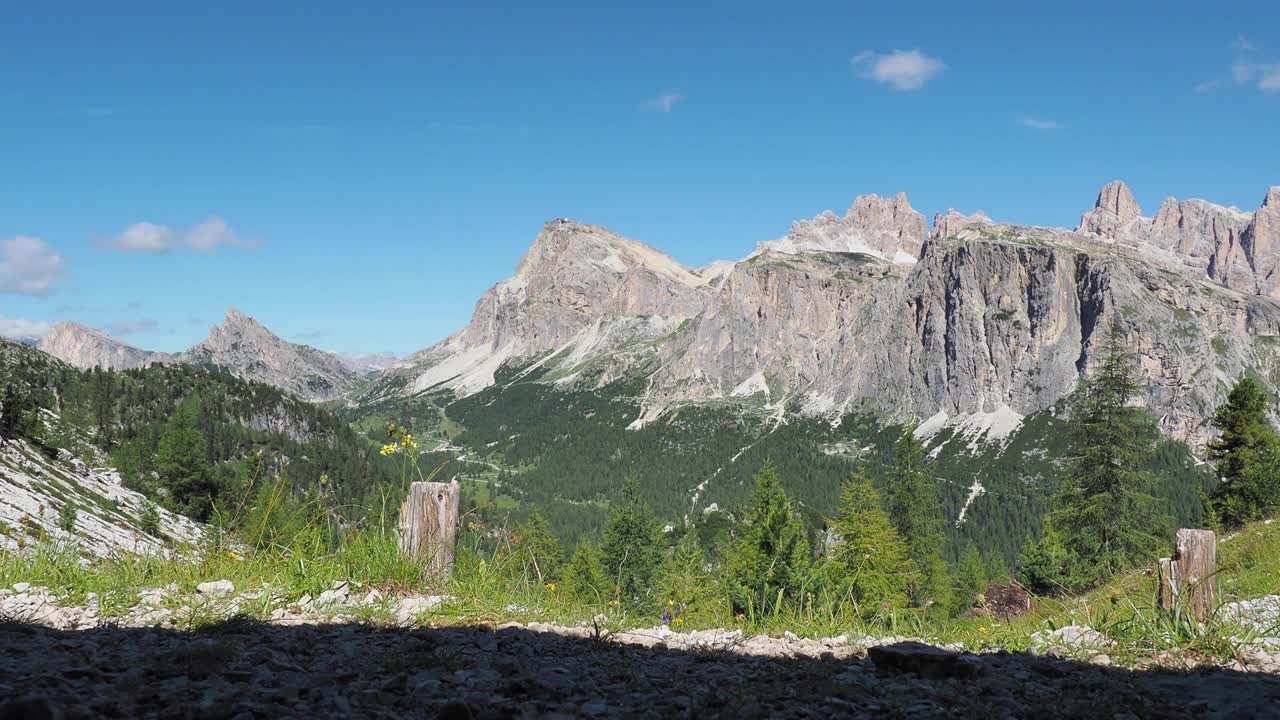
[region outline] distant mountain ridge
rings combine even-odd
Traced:
[[[351,389],[361,373],[336,354],[282,340],[249,315],[232,308],[227,311],[222,325],[211,326],[207,339],[187,350],[174,354],[146,351],[123,342],[99,330],[71,322],[57,323],[37,345],[39,349],[76,367],[86,369],[97,367],[116,370],[134,369],[157,363],[176,363],[218,368],[244,379],[268,384],[312,401],[324,401],[338,398]]]

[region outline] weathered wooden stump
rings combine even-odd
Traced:
[[[1216,535],[1211,531],[1203,530],[1179,529],[1176,534],[1175,552],[1172,558],[1159,559],[1159,597],[1161,606],[1167,610],[1172,610],[1177,602],[1184,603],[1187,610],[1199,621],[1204,621],[1212,615],[1217,605],[1216,562]]]
[[[401,509],[399,528],[399,547],[402,554],[415,558],[425,565],[430,577],[441,580],[448,578],[454,562],[460,500],[460,485],[454,481],[449,483],[423,482],[412,482],[409,494]]]

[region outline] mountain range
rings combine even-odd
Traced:
[[[462,397],[493,385],[500,369],[513,364],[536,370],[559,387],[596,387],[635,373],[645,378],[642,408],[630,425],[640,427],[687,403],[755,401],[779,419],[796,414],[837,418],[856,409],[871,409],[898,421],[926,421],[932,426],[970,422],[1016,425],[1022,417],[1054,407],[1094,364],[1103,329],[1116,325],[1138,359],[1147,402],[1167,434],[1199,444],[1207,438],[1206,420],[1239,374],[1252,371],[1275,385],[1280,334],[1277,265],[1280,260],[1280,188],[1270,188],[1257,212],[1248,213],[1199,200],[1165,200],[1154,217],[1144,217],[1124,182],[1107,184],[1075,229],[1013,225],[951,211],[935,216],[932,232],[904,196],[859,196],[843,216],[829,212],[795,224],[784,238],[762,244],[742,260],[689,269],[655,249],[593,225],[559,219],[545,225],[512,278],[496,285],[479,300],[471,322],[458,333],[373,377],[358,402],[444,390]]]
[[[176,363],[223,369],[242,379],[265,383],[313,401],[335,400],[351,389],[361,374],[362,366],[340,356],[305,345],[286,342],[273,334],[253,318],[235,309],[229,309],[221,326],[212,326],[205,340],[185,351],[174,354],[146,351],[125,343],[99,330],[72,322],[57,323],[38,343],[38,348],[76,367],[87,369],[97,367],[113,370],[126,370],[156,364]]]
[[[452,336],[407,358],[352,359],[282,340],[234,308],[201,344],[173,355],[143,351],[81,324],[59,323],[38,346],[77,367],[131,368],[153,363],[185,363],[216,367],[319,401],[348,397],[357,405],[445,390],[461,398],[491,386],[504,365],[536,369],[559,388],[600,386],[635,373],[647,379],[641,410],[630,424],[636,429],[687,403],[752,401],[780,419],[794,413],[836,418],[859,407],[899,420],[927,421],[931,426],[969,422],[1011,423],[1054,406],[1093,364],[1100,328],[1117,325],[1138,357],[1149,403],[1166,433],[1198,444],[1207,438],[1206,420],[1232,379],[1247,371],[1274,382],[1280,325],[1280,188],[1272,187],[1252,213],[1199,200],[1164,200],[1153,217],[1145,217],[1125,183],[1107,183],[1075,229],[1013,225],[951,210],[935,215],[932,228],[901,192],[893,197],[859,196],[843,216],[829,211],[794,224],[784,238],[760,244],[745,258],[689,269],[652,247],[594,225],[562,219],[546,223],[511,278],[494,286],[478,301],[471,323]]]

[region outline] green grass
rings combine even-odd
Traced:
[[[338,548],[327,552],[304,537],[289,548],[271,548],[242,555],[226,543],[186,549],[176,558],[121,556],[84,564],[76,550],[44,543],[25,553],[0,552],[0,587],[24,581],[51,588],[72,603],[83,603],[90,592],[98,594],[103,617],[121,616],[137,603],[139,589],[172,585],[189,595],[198,583],[215,579],[230,579],[241,592],[269,586],[271,591],[258,601],[243,603],[235,620],[247,626],[264,621],[281,602],[270,599],[273,592],[287,604],[305,595],[315,596],[339,580],[354,581],[388,595],[442,593],[454,599],[417,619],[431,624],[525,622],[537,621],[570,625],[588,624],[601,613],[607,616],[601,630],[657,626],[664,604],[660,595],[647,607],[621,607],[604,597],[570,597],[557,583],[538,578],[509,551],[482,534],[466,534],[461,538],[454,572],[447,583],[431,583],[417,565],[400,557],[392,533],[370,531],[350,534]],[[950,618],[913,611],[886,612],[870,618],[856,614],[851,607],[814,594],[765,617],[734,616],[712,573],[699,576],[678,630],[737,628],[748,634],[780,635],[788,630],[804,637],[913,636],[941,643],[961,643],[970,650],[1028,651],[1036,634],[1069,625],[1088,625],[1116,642],[1106,653],[1119,665],[1140,665],[1161,657],[1165,663],[1231,662],[1240,646],[1261,635],[1275,635],[1280,629],[1251,630],[1226,624],[1218,614],[1201,624],[1179,610],[1170,613],[1157,607],[1154,578],[1138,570],[1079,597],[1035,598],[1032,613],[1006,621],[981,615]],[[1263,596],[1280,588],[1280,523],[1257,524],[1223,537],[1219,545],[1219,581],[1222,602]],[[189,605],[179,626],[194,631],[228,620],[214,609],[183,598],[165,601]],[[390,619],[389,603],[348,611],[358,622],[381,623]]]

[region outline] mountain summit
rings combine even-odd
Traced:
[[[238,377],[275,386],[310,400],[327,400],[337,398],[351,388],[357,375],[336,355],[306,345],[290,343],[276,336],[255,319],[231,307],[227,310],[223,324],[211,327],[207,339],[175,357],[177,362],[214,367],[226,370]]]
[[[334,399],[350,389],[358,374],[336,355],[305,345],[289,343],[276,336],[251,316],[233,308],[227,311],[223,325],[211,327],[208,338],[188,350],[174,354],[147,351],[122,342],[99,330],[74,322],[59,322],[38,344],[39,349],[76,367],[87,369],[95,367],[118,370],[138,368],[155,363],[180,363],[214,367],[245,379],[266,383],[314,401]]]
[[[77,323],[64,321],[55,324],[37,344],[37,348],[74,366],[84,369],[96,367],[112,370],[123,370],[144,367],[153,363],[169,362],[172,358],[168,354],[143,350],[123,342],[100,330]]]

